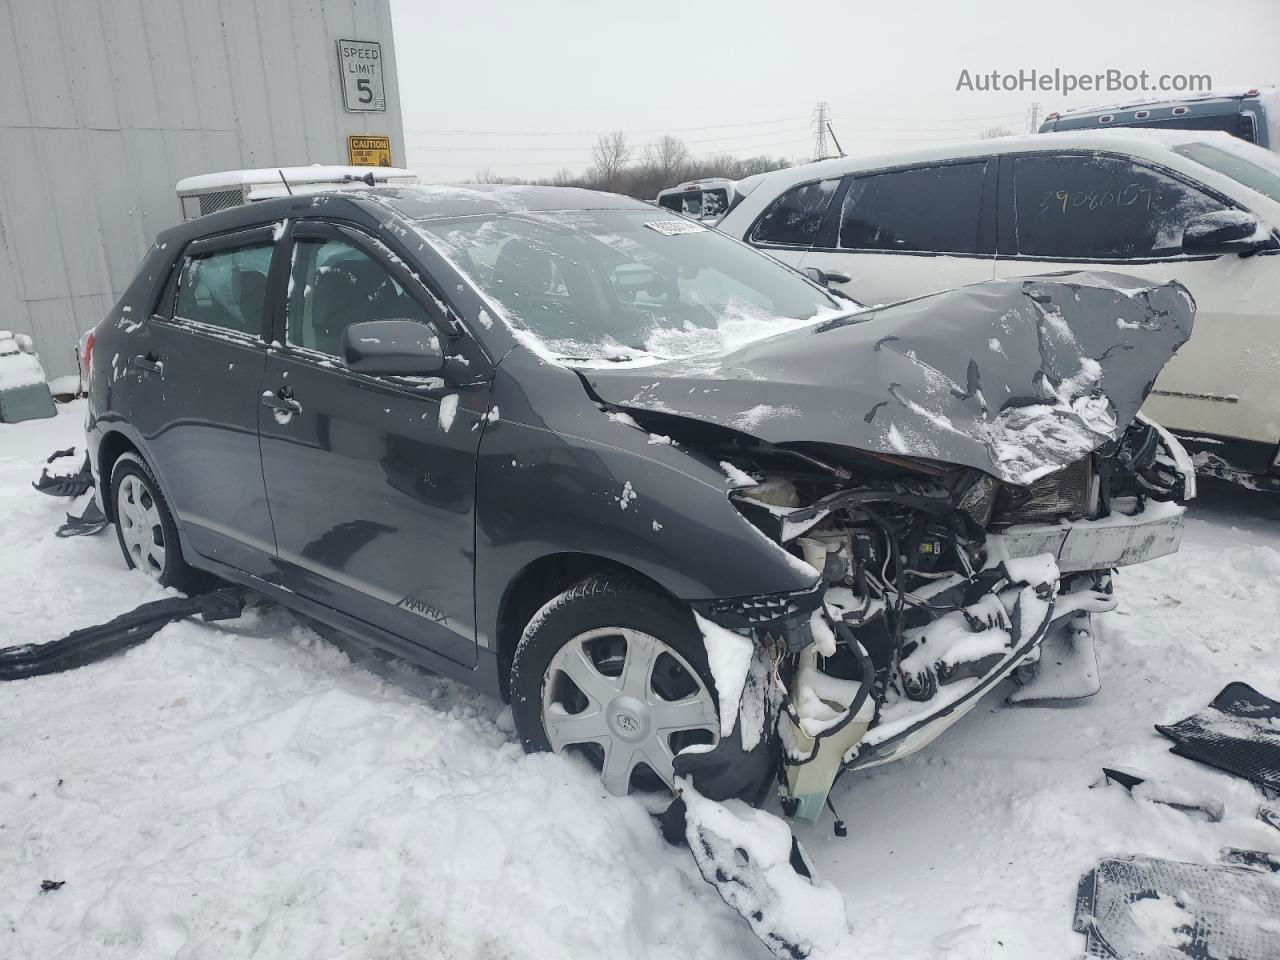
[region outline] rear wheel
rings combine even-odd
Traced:
[[[151,470],[141,458],[132,453],[124,453],[116,461],[111,474],[112,506],[120,548],[129,567],[140,570],[163,585],[189,591],[198,586],[202,575],[190,567],[183,558],[175,523],[169,507]]]
[[[687,747],[718,743],[719,721],[715,692],[702,640],[688,611],[654,589],[621,576],[591,576],[553,599],[532,619],[516,651],[511,674],[512,711],[516,726],[526,749],[580,755],[598,769],[606,789],[616,795],[673,788],[675,755]]]

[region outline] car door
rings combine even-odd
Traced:
[[[261,468],[258,437],[258,398],[266,361],[267,312],[265,308],[270,272],[288,266],[275,260],[271,225],[194,241],[184,249],[155,314],[136,333],[129,356],[112,358],[112,364],[138,378],[129,418],[141,438],[148,459],[194,553],[261,577],[271,577],[275,570],[275,544]]]
[[[1000,199],[998,276],[1009,277],[1075,268],[1114,270],[1153,282],[1181,281],[1198,302],[1193,336],[1162,371],[1144,408],[1154,419],[1180,432],[1242,439],[1274,446],[1280,432],[1280,386],[1274,372],[1280,317],[1280,258],[1270,255],[1188,255],[1182,252],[1182,232],[1191,217],[1233,207],[1229,200],[1177,174],[1125,155],[1055,151],[1007,156]]]
[[[385,246],[352,227],[298,220],[289,227],[290,273],[277,291],[276,334],[282,345],[269,353],[258,409],[264,475],[284,585],[298,594],[427,647],[464,665],[475,664],[474,597],[474,500],[476,455],[488,411],[489,366],[477,344],[447,321],[436,298]],[[409,319],[433,326],[451,359],[449,380],[376,377],[349,372],[339,355],[342,332],[348,324],[375,319]]]
[[[819,267],[844,292],[869,305],[887,303],[991,279],[994,275],[994,202],[996,163],[984,157],[851,175],[841,187],[817,239],[800,260],[801,267]]]

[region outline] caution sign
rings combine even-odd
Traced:
[[[347,137],[349,164],[353,166],[371,166],[388,167],[392,166],[391,144],[388,136],[351,135]]]

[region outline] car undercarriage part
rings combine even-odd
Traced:
[[[681,825],[692,856],[705,880],[715,887],[725,903],[741,915],[778,960],[798,960],[854,956],[855,952],[844,898],[834,886],[817,882],[813,865],[783,819],[739,801],[717,802],[701,796],[688,781],[679,781],[675,815],[663,827],[668,836]]]
[[[1225,815],[1225,807],[1221,800],[1214,797],[1190,791],[1176,785],[1153,779],[1146,774],[1103,767],[1101,780],[1093,784],[1093,788],[1114,785],[1122,787],[1137,801],[1142,801],[1166,806],[1192,817],[1210,822],[1221,822]]]
[[[86,452],[81,467],[73,474],[50,474],[47,466],[43,468],[39,479],[32,484],[36,490],[53,496],[78,497],[93,487],[94,483],[88,452]],[[46,460],[46,464],[52,464],[59,459],[75,455],[75,447],[56,451]]]
[[[97,501],[96,493],[90,496],[87,503],[79,515],[68,512],[66,516],[66,521],[54,532],[60,539],[72,536],[90,536],[98,534],[110,526],[111,522],[102,511]]]
[[[756,481],[729,494],[746,520],[820,576],[814,588],[796,593],[695,603],[698,615],[751,638],[767,656],[780,751],[776,771],[784,812],[802,822],[814,822],[841,770],[876,765],[919,749],[966,712],[999,681],[1017,671],[1013,702],[1028,703],[1089,697],[1099,690],[1092,615],[1115,607],[1111,569],[1176,550],[1182,534],[1182,500],[1194,494],[1194,474],[1162,429],[1138,417],[1113,441],[1076,463],[1020,487],[975,470],[907,457],[809,445],[802,453],[710,429],[680,439]],[[702,764],[728,763],[725,744],[697,756]],[[666,434],[679,434],[671,418],[649,426]]]
[[[1280,915],[1280,886],[1265,867],[1197,864],[1137,856],[1125,859],[1104,859],[1082,879],[1078,891],[1072,929],[1086,936],[1085,957],[1091,960],[1122,960],[1184,957],[1200,960],[1229,957],[1239,960],[1273,960],[1276,956],[1275,918]]]
[[[1280,703],[1265,696],[1247,684],[1237,681],[1227,685],[1204,710],[1171,725],[1156,725],[1156,730],[1174,742],[1173,753],[1247,779],[1270,791],[1280,792],[1280,741],[1276,735],[1276,727],[1280,720]]]
[[[197,615],[207,622],[234,619],[242,614],[244,602],[243,592],[236,588],[220,588],[207,593],[186,597],[171,597],[146,603],[103,624],[79,629],[60,639],[42,644],[24,644],[0,648],[0,681],[12,681],[74,669],[109,657],[144,642],[169,623]]]

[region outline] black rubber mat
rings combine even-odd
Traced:
[[[1263,695],[1245,683],[1233,682],[1225,687],[1206,709],[1171,725],[1156,725],[1156,730],[1174,742],[1173,753],[1245,778],[1270,790],[1280,791],[1280,703]]]
[[[1280,882],[1269,873],[1237,866],[1214,866],[1138,857],[1127,859],[1105,859],[1081,880],[1072,928],[1086,936],[1086,960],[1275,960],[1280,953],[1276,925],[1280,912]]]

